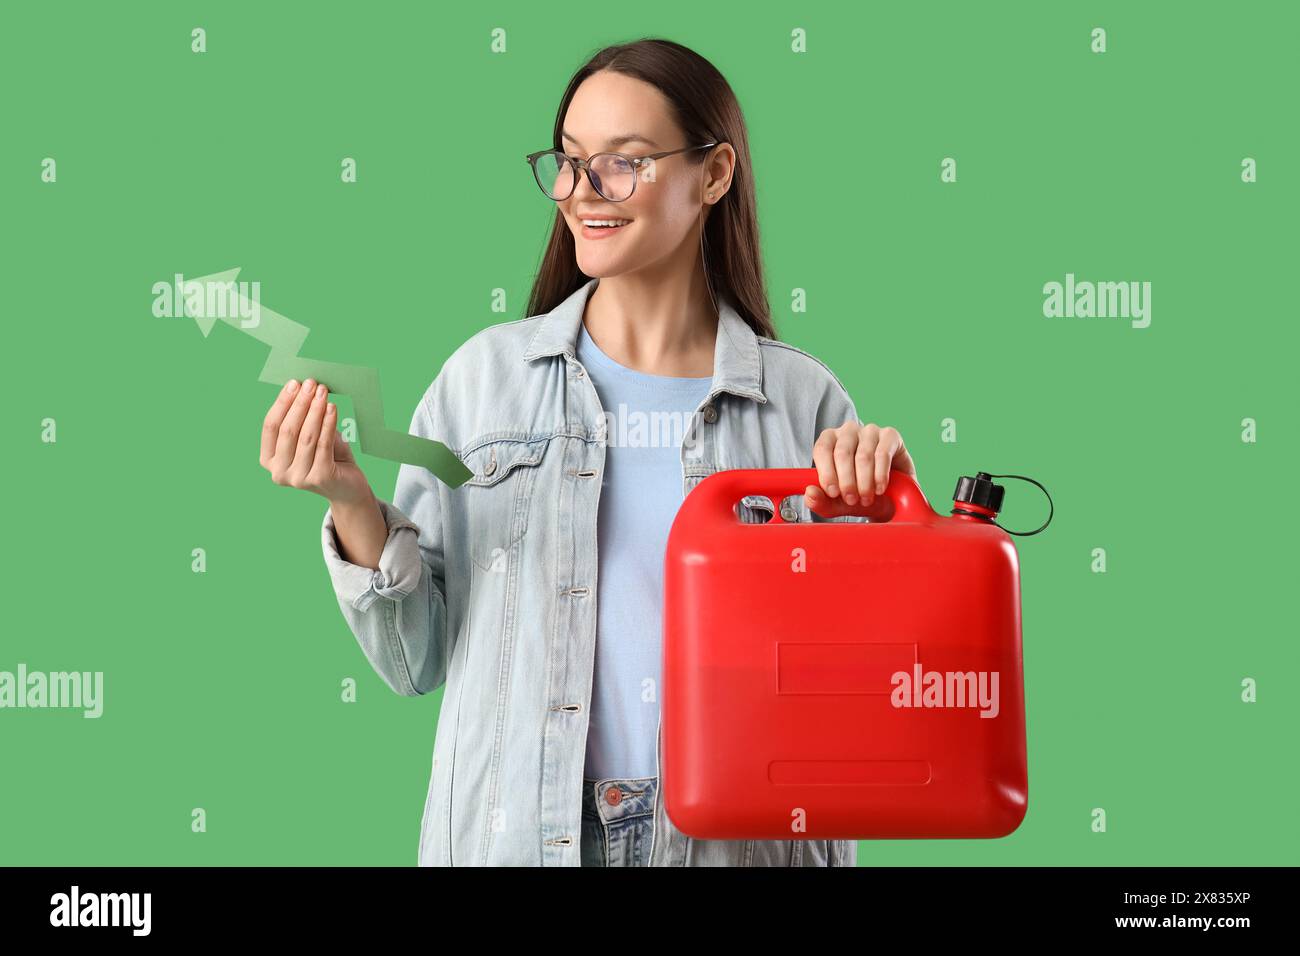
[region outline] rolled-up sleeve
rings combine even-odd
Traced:
[[[332,509],[327,509],[322,526],[322,545],[327,568],[339,600],[362,612],[366,612],[377,598],[384,597],[396,600],[406,597],[417,587],[420,581],[422,559],[417,544],[419,528],[390,502],[380,499],[378,503],[388,528],[388,536],[376,570],[348,562],[341,556]]]
[[[433,692],[445,682],[453,643],[448,633],[443,530],[446,489],[429,470],[404,462],[399,469],[392,500],[377,499],[388,531],[376,570],[352,563],[342,558],[332,508],[326,511],[321,527],[322,552],[341,612],[373,669],[396,692],[407,697]],[[444,441],[435,424],[427,394],[413,417],[410,433]]]

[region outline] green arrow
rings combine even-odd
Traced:
[[[193,318],[206,339],[219,320],[267,345],[271,351],[258,377],[261,382],[282,386],[290,377],[301,381],[310,378],[326,385],[331,392],[351,396],[356,414],[362,452],[379,458],[424,467],[451,488],[459,487],[473,474],[450,449],[437,441],[385,428],[379,376],[375,369],[308,359],[298,354],[310,330],[248,297],[235,281],[241,269],[237,269],[185,281],[183,304],[185,314]],[[208,304],[221,305],[208,314]],[[195,286],[203,290],[199,297]]]

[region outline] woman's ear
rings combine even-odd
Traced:
[[[704,177],[702,183],[703,202],[710,204],[719,200],[729,187],[735,156],[729,144],[719,144],[714,153],[704,164]]]
[[[729,143],[722,143],[717,147],[715,152],[706,165],[708,178],[706,182],[706,195],[711,191],[715,200],[721,198],[729,188],[733,177],[736,158],[734,150]]]

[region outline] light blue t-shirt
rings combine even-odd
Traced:
[[[607,444],[597,523],[598,554],[597,633],[593,695],[590,710],[584,776],[596,779],[655,776],[661,676],[663,576],[666,541],[673,520],[684,498],[680,449],[693,415],[709,392],[713,378],[681,378],[646,374],[624,367],[601,352],[582,325],[575,355],[587,371],[605,412]]]

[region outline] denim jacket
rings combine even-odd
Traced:
[[[474,476],[454,490],[417,465],[401,464],[391,501],[379,500],[389,531],[377,571],[343,560],[329,509],[322,525],[323,555],[344,617],[374,670],[396,693],[415,697],[443,688],[418,849],[418,865],[579,865],[583,774],[596,640],[597,515],[605,453],[606,415],[574,350],[585,305],[599,280],[592,278],[549,313],[488,327],[473,336],[450,356],[416,408],[409,432],[438,440],[456,452]],[[756,335],[726,299],[720,301],[712,389],[691,418],[682,445],[683,496],[715,470],[811,466],[813,443],[821,430],[859,419],[846,391],[825,364],[793,346]],[[698,840],[676,830],[658,796],[654,812],[650,866],[855,866],[857,842],[846,840]],[[799,495],[783,505],[783,517],[816,521]]]

